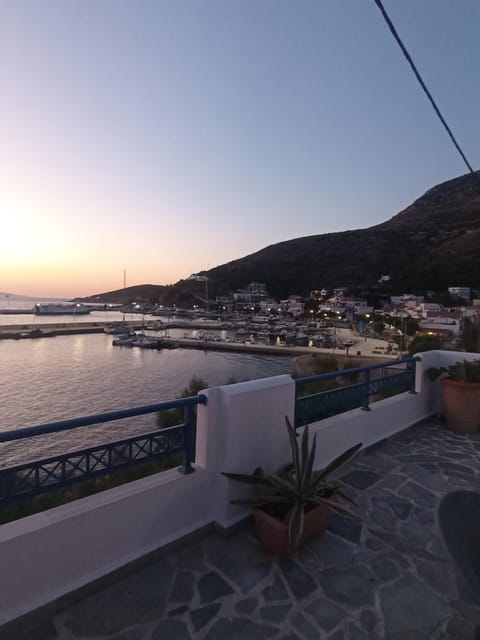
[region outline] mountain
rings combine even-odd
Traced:
[[[77,298],[74,300],[84,302],[112,304],[129,304],[132,302],[146,301],[151,302],[162,302],[165,290],[169,288],[162,285],[143,284],[139,285],[131,286],[117,290],[112,291],[81,298]]]
[[[369,228],[310,236],[277,243],[252,254],[201,273],[209,277],[209,297],[226,294],[253,281],[265,282],[270,293],[278,300],[291,294],[308,295],[310,291],[323,288],[345,287],[359,291],[374,291],[382,274],[389,275],[391,280],[384,288],[395,293],[445,290],[450,286],[469,286],[480,289],[480,170],[445,182],[432,188],[408,207],[387,221]],[[183,280],[170,287],[147,285],[128,288],[130,299],[135,295],[169,304],[187,305],[200,298],[203,292],[198,290],[198,283]],[[98,297],[111,296],[121,293],[116,291]]]
[[[210,291],[217,294],[241,287],[251,281],[265,282],[273,297],[280,298],[292,293],[307,295],[312,290],[323,288],[344,287],[369,290],[375,287],[382,274],[391,275],[390,288],[396,292],[433,290],[439,291],[455,285],[480,287],[480,170],[443,183],[429,190],[411,205],[388,221],[370,228],[304,237],[275,244],[250,255],[207,271]]]

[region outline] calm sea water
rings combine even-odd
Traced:
[[[112,346],[112,336],[104,334],[88,335],[60,336],[49,338],[0,341],[0,431],[31,426],[38,424],[171,400],[188,384],[193,375],[201,377],[211,386],[225,384],[232,376],[239,381],[264,377],[291,372],[290,358],[178,349],[157,351]],[[0,445],[0,467],[74,448],[87,446],[150,429],[155,426],[155,416],[149,415],[97,426],[76,429],[68,432]]]

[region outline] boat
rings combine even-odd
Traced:
[[[146,335],[142,333],[135,335],[132,341],[132,345],[142,348],[157,348],[158,338],[154,338]]]
[[[79,303],[68,304],[48,303],[36,303],[33,309],[35,315],[85,315],[91,313],[91,308]]]
[[[133,335],[124,334],[126,335],[119,335],[117,338],[113,339],[112,344],[114,346],[124,346],[131,347],[133,346],[133,342],[137,339],[137,335],[136,334],[132,336]]]

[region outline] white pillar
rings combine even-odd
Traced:
[[[259,465],[268,472],[274,472],[283,464],[290,461],[290,447],[285,422],[286,415],[293,422],[295,395],[295,383],[289,375],[283,375],[269,378],[209,389],[203,392],[208,398],[207,406],[199,406],[197,425],[197,449],[196,464],[212,474],[212,499],[215,503],[215,519],[222,527],[229,527],[249,514],[245,509],[231,505],[229,500],[251,494],[253,489],[247,485],[228,480],[221,475],[221,471],[245,473],[252,473]]]

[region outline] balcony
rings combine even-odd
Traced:
[[[332,518],[328,532],[287,559],[274,559],[264,554],[252,534],[244,511],[229,504],[243,490],[219,476],[219,470],[247,470],[261,464],[274,469],[287,453],[283,436],[283,416],[294,414],[294,383],[286,376],[207,391],[208,405],[199,407],[195,472],[187,475],[171,470],[0,527],[0,556],[5,588],[0,595],[4,626],[0,631],[1,638],[140,640],[240,638],[359,640],[363,638],[459,640],[478,637],[480,610],[459,577],[442,540],[437,523],[437,507],[443,495],[458,489],[477,489],[479,480],[480,434],[466,436],[450,433],[434,415],[439,410],[437,388],[424,380],[422,368],[457,359],[454,353],[430,352],[417,365],[416,395],[407,392],[372,404],[369,412],[357,409],[311,424],[318,437],[318,467],[358,438],[369,445],[339,476],[359,503],[360,522]]]

